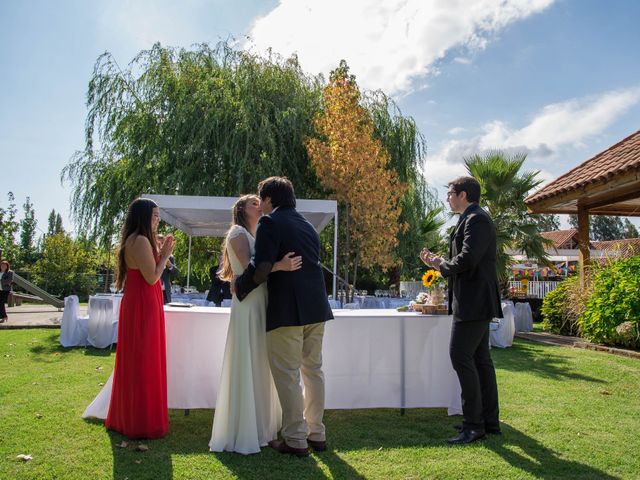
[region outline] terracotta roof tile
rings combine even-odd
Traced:
[[[630,239],[625,239],[605,241],[593,241],[591,242],[594,249],[614,252],[619,251],[625,256],[632,255],[636,255],[640,254],[640,238],[632,238]]]
[[[552,241],[556,249],[558,249],[578,233],[577,229],[569,229],[567,230],[559,230],[555,231],[541,232],[540,235],[544,238]]]
[[[563,192],[574,190],[587,184],[607,179],[617,174],[630,170],[640,170],[640,129],[616,144],[603,151],[566,173],[525,199],[528,204],[550,197]]]

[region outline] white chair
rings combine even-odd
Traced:
[[[90,297],[89,302],[88,339],[89,344],[97,348],[105,348],[113,343],[114,335],[113,331],[114,327],[114,322],[113,303],[112,299],[101,297]]]
[[[79,311],[79,300],[77,295],[72,295],[64,298],[65,305],[61,321],[60,342],[63,347],[82,346],[87,346],[88,326],[88,316],[80,316]]]
[[[497,327],[493,326],[490,330],[490,345],[499,348],[506,348],[512,345],[515,332],[514,315],[514,307],[508,303],[502,303],[503,319],[494,319],[494,322],[498,323]]]
[[[360,304],[356,302],[352,302],[354,303],[345,303],[343,306],[344,309],[360,309]]]
[[[515,304],[515,328],[517,332],[528,332],[532,331],[533,327],[532,313],[531,308],[528,302],[519,302]]]

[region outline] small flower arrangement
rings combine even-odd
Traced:
[[[431,296],[426,292],[420,292],[417,296],[415,300],[416,305],[417,304],[425,304],[430,303],[431,299]]]

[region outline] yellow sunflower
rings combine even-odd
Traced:
[[[422,278],[422,282],[423,286],[427,288],[431,287],[436,280],[441,276],[440,272],[439,272],[435,270],[428,270],[423,274]]]

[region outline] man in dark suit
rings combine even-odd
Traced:
[[[267,341],[270,365],[283,412],[281,435],[284,440],[271,442],[271,446],[280,452],[303,456],[309,456],[309,446],[317,451],[326,450],[326,439],[323,421],[325,394],[322,368],[322,343],[324,331],[324,321],[334,318],[329,303],[319,258],[320,248],[319,236],[313,227],[295,208],[296,203],[292,184],[287,178],[271,177],[260,182],[258,189],[264,214],[257,227],[254,258],[242,275],[235,280],[235,294],[241,302],[246,295],[264,281],[268,281],[268,303],[266,319]],[[291,272],[278,271],[270,274],[273,264],[291,251],[302,258],[301,269]],[[300,373],[305,384],[304,397],[300,383]]]
[[[447,441],[452,444],[464,444],[473,442],[485,436],[486,433],[500,434],[497,382],[489,348],[489,324],[493,317],[502,318],[499,289],[496,270],[496,228],[490,216],[478,205],[481,190],[478,181],[471,177],[461,177],[449,183],[447,199],[452,211],[461,215],[450,239],[450,257],[447,261],[423,248],[419,257],[428,265],[438,268],[449,283],[449,314],[454,314],[450,344],[450,359],[460,381],[464,422],[458,426],[459,434]]]
[[[220,255],[218,258],[218,265],[213,265],[210,269],[210,275],[211,283],[207,297],[207,301],[213,302],[216,306],[220,307],[224,299],[231,299],[232,297],[230,289],[230,283],[219,278],[217,273],[219,269],[219,266],[222,260]]]
[[[164,304],[171,303],[171,281],[179,274],[179,270],[175,263],[174,257],[171,255],[168,259],[160,278],[161,282],[162,289],[163,295],[163,300]],[[157,236],[158,242],[158,248],[161,248],[165,238],[162,234]]]

